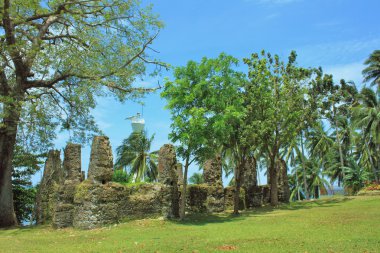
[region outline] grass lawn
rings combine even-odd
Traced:
[[[156,219],[139,220],[95,230],[85,231],[70,229],[55,230],[46,226],[18,229],[0,230],[0,252],[132,252],[222,252],[226,251],[235,252],[380,252],[380,196],[364,197],[328,198],[316,201],[293,203],[274,209],[268,207],[253,211],[247,211],[237,218],[228,214],[209,216],[193,216],[183,223]]]

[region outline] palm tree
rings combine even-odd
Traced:
[[[192,184],[200,184],[204,183],[204,179],[202,174],[200,173],[195,173],[189,178],[189,182]]]
[[[364,82],[372,81],[371,82],[371,86],[378,85],[379,89],[380,87],[380,50],[375,50],[370,56],[364,63],[365,65],[369,65],[362,71],[362,73],[364,77]]]
[[[288,179],[290,191],[291,192],[290,196],[290,200],[292,201],[304,199],[306,198],[305,193],[304,195],[302,184],[298,183],[302,180],[303,175],[302,174],[302,167],[299,163],[297,166],[293,167],[292,173],[289,175]]]
[[[296,188],[298,192],[296,196],[298,197],[298,200],[300,200],[301,196],[300,192],[301,186],[299,186],[303,184],[303,188],[302,192],[306,199],[309,199],[309,195],[310,196],[308,187],[307,182],[307,178],[305,161],[307,158],[305,157],[303,145],[303,134],[299,136],[301,141],[299,144],[298,139],[299,138],[294,138],[293,141],[288,144],[284,151],[285,151],[285,161],[295,168],[294,174],[296,175],[295,178],[295,184],[296,184],[295,188]],[[300,169],[303,172],[299,172]],[[301,177],[298,176],[301,175]]]
[[[157,160],[158,158],[157,151],[149,153],[152,142],[154,138],[154,135],[148,138],[146,132],[133,132],[128,138],[124,139],[121,145],[116,149],[117,153],[117,157],[115,167],[117,169],[123,168],[129,173],[133,175],[135,182],[146,181],[150,182],[152,181],[156,181],[158,173],[157,166]]]
[[[321,161],[323,160],[321,159],[317,159],[316,157],[312,157],[306,161],[306,166],[307,170],[306,170],[309,188],[310,190],[311,188],[311,196],[312,194],[314,198],[319,198],[321,190],[322,190],[327,193],[327,187],[331,186],[330,185],[328,181],[324,178],[324,174],[325,174],[322,169],[323,165]]]
[[[357,193],[361,188],[365,186],[365,182],[369,180],[369,175],[368,171],[364,168],[358,165],[358,164],[354,159],[350,158],[348,160],[348,166],[344,167],[345,173],[345,177],[346,177],[344,182],[345,186],[351,188],[353,194]]]
[[[308,147],[310,151],[311,149],[311,155],[319,158],[323,160],[325,160],[324,158],[334,144],[334,141],[332,137],[328,135],[327,131],[324,128],[323,122],[319,122],[312,128],[310,130],[307,137],[308,141]]]
[[[379,157],[380,149],[380,103],[379,98],[374,91],[368,88],[363,88],[360,94],[359,100],[360,104],[352,108],[356,127],[362,129],[364,144],[366,148],[373,172],[375,180],[378,181],[379,179],[380,161]],[[377,169],[373,161],[371,154],[376,154]],[[370,147],[374,147],[374,150],[370,151]],[[372,143],[375,145],[370,145]]]

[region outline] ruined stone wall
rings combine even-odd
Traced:
[[[246,207],[248,208],[252,208],[256,206],[257,206],[257,201],[255,200],[257,192],[257,166],[256,159],[253,157],[249,157],[246,162],[244,170],[242,172],[241,183],[242,187],[245,191],[245,197]]]
[[[64,159],[63,166],[65,174],[65,179],[62,185],[58,188],[57,195],[57,203],[55,207],[53,219],[53,226],[57,228],[69,227],[72,226],[74,209],[74,197],[76,188],[80,183],[82,178],[81,165],[81,146],[77,144],[68,144],[64,151]]]
[[[36,200],[35,211],[34,215],[36,219],[36,224],[41,224],[49,222],[52,220],[53,215],[57,197],[57,191],[59,187],[62,183],[64,179],[64,175],[61,162],[60,155],[60,151],[56,150],[49,151],[47,159],[45,163],[43,176],[37,193]]]
[[[80,163],[78,164],[80,160],[80,153],[76,147],[71,145],[66,148],[64,166],[68,175],[63,186],[59,190],[58,203],[56,207],[55,217],[53,225],[58,228],[72,226],[83,229],[90,229],[114,223],[127,218],[157,215],[169,218],[178,217],[178,187],[177,164],[174,147],[171,145],[164,145],[160,150],[159,167],[159,183],[149,184],[144,184],[122,185],[118,183],[111,182],[113,170],[113,162],[112,150],[108,138],[103,136],[98,136],[93,139],[88,175],[88,179],[82,182],[83,175],[80,171]]]
[[[172,218],[179,217],[179,193],[178,184],[177,163],[175,150],[173,145],[169,144],[165,144],[165,145],[161,147],[159,151],[158,166],[158,181],[164,186],[162,190],[163,198],[163,212],[164,217],[168,218]]]
[[[278,174],[279,194],[279,201],[282,202],[287,203],[289,202],[290,194],[290,190],[288,181],[287,170],[287,166],[285,161],[281,159],[278,163]]]
[[[179,187],[181,187],[182,166],[177,163],[175,152],[173,145],[166,144],[159,151],[158,177],[159,183],[122,185],[111,181],[113,172],[113,159],[111,146],[108,138],[104,136],[98,136],[93,139],[90,162],[88,173],[88,179],[84,180],[84,174],[81,170],[81,145],[68,144],[64,151],[63,170],[60,161],[58,151],[51,152],[45,166],[44,176],[41,185],[38,202],[40,223],[52,217],[54,228],[74,227],[84,229],[90,229],[114,223],[130,218],[152,216],[162,216],[166,218],[177,218],[179,211]],[[220,212],[233,207],[233,187],[222,188],[222,165],[220,155],[207,161],[204,166],[204,173],[205,183],[201,185],[188,185],[187,212]],[[247,198],[246,189],[250,190],[250,207],[263,205],[269,202],[269,186],[257,186],[255,161],[252,160],[245,171],[245,175],[242,183],[240,209],[246,208]],[[286,184],[286,172],[282,171],[281,186]],[[52,192],[52,196],[41,193]],[[49,213],[44,211],[55,209]]]
[[[206,213],[221,212],[225,210],[224,205],[224,189],[221,187],[212,186],[205,184],[200,184],[196,185],[188,185],[187,191],[186,208],[188,212],[193,213]]]
[[[90,180],[86,180],[77,187],[74,200],[75,208],[73,219],[73,226],[77,228],[86,229],[92,229],[119,222],[126,219],[164,216],[167,214],[164,206],[168,204],[165,195],[168,187],[159,183],[146,183],[140,184],[124,185],[114,182],[110,182],[103,184],[95,184]]]
[[[95,136],[92,143],[91,149],[90,162],[88,170],[88,179],[96,183],[100,183],[104,184],[112,180],[113,172],[113,160],[112,149],[110,143],[109,138],[105,136]]]
[[[225,209],[233,209],[234,205],[234,199],[235,187],[231,186],[224,188],[224,203]],[[242,187],[240,190],[239,198],[240,196],[239,203],[239,210],[243,210],[246,208],[245,197],[245,191]]]
[[[215,158],[207,160],[204,164],[203,173],[204,180],[206,185],[209,186],[207,193],[206,206],[207,212],[221,212],[225,210],[224,199],[224,192],[222,180],[222,164],[221,155],[216,155]]]
[[[222,163],[220,155],[217,155],[215,158],[207,160],[204,164],[203,173],[203,177],[206,184],[212,186],[222,186]]]

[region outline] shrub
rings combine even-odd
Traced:
[[[131,176],[127,174],[124,170],[118,169],[120,170],[115,170],[113,176],[112,181],[120,183],[127,183],[131,182]]]
[[[363,190],[368,191],[380,191],[380,184],[376,183],[372,183],[363,188]]]

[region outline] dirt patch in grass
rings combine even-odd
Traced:
[[[231,251],[239,249],[235,246],[231,245],[224,245],[217,247],[218,250],[227,251]]]

